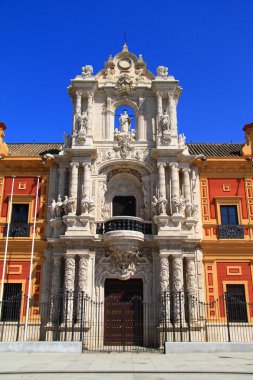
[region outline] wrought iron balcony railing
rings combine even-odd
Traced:
[[[242,225],[218,225],[218,239],[243,239],[244,237],[244,226]]]
[[[113,231],[120,230],[136,231],[145,234],[152,234],[152,223],[146,223],[139,218],[129,217],[123,218],[125,217],[120,217],[122,218],[113,218],[109,220],[108,220],[104,223],[97,223],[96,233],[98,234],[102,234]]]
[[[10,237],[30,237],[30,230],[31,224],[25,223],[10,223],[9,236]],[[6,238],[7,234],[8,224],[6,224],[4,230],[4,235]]]

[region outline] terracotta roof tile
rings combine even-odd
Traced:
[[[242,143],[189,143],[186,145],[190,148],[189,149],[190,154],[202,154],[206,156],[207,157],[237,157],[242,156],[240,152],[243,145]]]
[[[55,154],[53,153],[58,153],[60,149],[63,144],[61,143],[9,143],[8,145],[9,151],[11,156],[38,156],[41,154],[50,153]]]

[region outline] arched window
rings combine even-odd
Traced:
[[[135,137],[135,124],[136,126],[135,114],[134,110],[130,107],[126,105],[124,105],[119,107],[115,110],[114,130],[115,138],[119,133],[130,134],[133,140]]]

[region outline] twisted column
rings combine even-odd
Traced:
[[[170,304],[169,283],[169,263],[168,256],[160,256],[160,290],[161,294],[164,304],[164,311],[166,320],[169,324],[170,318]]]

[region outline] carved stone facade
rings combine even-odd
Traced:
[[[167,67],[158,66],[157,77],[149,71],[141,55],[137,58],[124,44],[123,51],[108,59],[103,70],[94,75],[92,66],[87,65],[82,68],[82,73],[72,80],[68,90],[73,102],[73,123],[71,133],[65,136],[65,143],[61,151],[52,160],[47,231],[47,263],[52,259],[51,276],[52,280],[51,295],[55,295],[63,286],[68,291],[76,290],[84,292],[87,296],[100,302],[104,301],[106,280],[111,279],[126,281],[133,279],[141,279],[143,283],[143,300],[155,302],[160,293],[166,291],[188,291],[197,298],[203,300],[203,290],[198,281],[199,275],[202,271],[202,263],[199,259],[200,225],[198,214],[199,202],[197,169],[194,165],[195,156],[189,154],[183,134],[178,135],[177,122],[177,104],[181,91],[177,80],[169,74]],[[131,109],[134,116],[130,117],[126,110],[119,115],[117,109],[124,106]],[[44,290],[49,293],[48,279],[44,275]],[[176,319],[178,311],[174,310]],[[51,271],[47,266],[46,273]],[[119,122],[120,128],[115,125]]]

